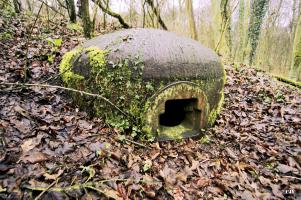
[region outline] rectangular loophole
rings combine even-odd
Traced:
[[[192,129],[194,129],[196,124],[196,120],[199,119],[200,111],[196,111],[197,103],[197,99],[193,98],[189,99],[181,99],[169,100],[165,102],[165,112],[159,116],[159,124],[160,126],[173,127],[177,126],[181,124],[184,124]]]

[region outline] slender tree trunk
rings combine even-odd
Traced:
[[[228,0],[221,0],[220,8],[221,14],[221,32],[220,41],[217,47],[216,46],[216,51],[219,52],[221,47],[220,43],[224,44],[225,42],[228,49],[226,53],[229,58],[232,58],[232,45],[231,26],[231,18],[230,1]]]
[[[160,23],[161,27],[165,30],[167,30],[167,27],[162,19],[160,15],[160,13],[156,7],[154,5],[153,0],[146,0],[146,1],[150,6],[152,8],[153,12],[157,18],[159,23]]]
[[[245,32],[244,26],[245,12],[245,2],[244,0],[240,0],[239,5],[239,16],[238,27],[239,37],[237,50],[235,52],[235,60],[242,61],[243,53],[243,47]]]
[[[106,29],[107,21],[107,13],[105,12],[103,12],[103,28]],[[108,10],[109,8],[109,0],[105,0],[105,10]],[[100,1],[102,0],[98,0]]]
[[[145,0],[142,0],[142,11],[143,15],[142,24],[143,29],[145,26],[146,17],[145,8],[145,2],[146,4]]]
[[[280,16],[280,10],[283,4],[283,0],[280,0],[277,8],[274,12],[274,13],[270,15],[270,27],[267,27],[266,30],[266,39],[265,43],[266,43],[265,51],[263,56],[264,56],[265,63],[269,66],[268,71],[272,73],[273,67],[270,61],[272,58],[272,53],[271,48],[272,50],[275,44],[272,40],[273,38],[273,33],[275,33],[275,30],[277,26],[276,23]],[[281,63],[278,64],[281,66]]]
[[[32,8],[30,0],[26,0],[26,3],[29,11],[32,12]]]
[[[18,0],[13,0],[13,2],[14,8],[16,13],[20,13],[21,11],[21,2]]]
[[[267,10],[268,0],[253,0],[252,3],[251,10],[251,14],[249,30],[248,36],[251,47],[251,49],[249,57],[249,64],[251,64],[252,66],[255,57],[258,44],[258,41],[261,30],[263,19]]]
[[[220,28],[221,19],[220,12],[220,8],[217,1],[216,0],[212,0],[211,3],[210,13],[212,13],[212,23],[210,25],[211,28],[209,28],[212,35],[210,37],[212,45],[213,44],[212,48],[215,49],[218,45],[221,31]]]
[[[82,12],[82,16],[83,24],[84,34],[86,38],[91,38],[92,34],[91,35],[92,30],[92,27],[90,19],[89,8],[89,0],[81,0]]]
[[[301,17],[299,17],[298,23],[296,29],[294,43],[292,57],[292,61],[290,70],[289,74],[289,78],[295,81],[299,81],[298,80],[300,74],[301,62]]]
[[[186,11],[188,16],[189,26],[190,34],[193,39],[198,40],[197,30],[196,27],[194,16],[192,0],[186,0]]]
[[[82,0],[77,0],[78,14],[79,17],[82,18],[83,11]]]
[[[66,0],[66,2],[68,10],[70,20],[72,23],[76,23],[76,13],[75,4],[74,0]]]
[[[118,20],[123,27],[124,28],[130,28],[130,27],[119,14],[112,11],[112,9],[111,11],[109,7],[106,8],[101,0],[94,0],[94,1],[102,10],[104,12],[107,14],[108,14],[113,17],[118,19]]]
[[[294,34],[295,29],[296,25],[297,11],[298,8],[297,7],[297,0],[293,0],[293,4],[292,15],[292,19],[290,23],[290,30],[292,34],[293,36]],[[293,38],[292,40],[292,42],[294,38],[292,37]]]
[[[96,19],[98,10],[98,6],[95,4],[94,3],[93,13],[92,28],[93,32],[95,30],[96,26]]]

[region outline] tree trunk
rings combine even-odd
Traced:
[[[153,0],[146,0],[146,1],[152,9],[153,12],[156,16],[158,20],[158,21],[163,29],[166,30],[168,30],[167,27],[162,19],[158,10],[154,5]]]
[[[145,0],[142,0],[141,5],[142,3],[142,12],[143,14],[142,25],[143,29],[145,26],[146,17],[145,8],[145,2],[146,4]]]
[[[300,72],[301,64],[301,17],[299,17],[298,23],[296,29],[294,41],[293,51],[292,56],[292,61],[289,76],[289,78],[295,81],[298,81],[299,76]]]
[[[14,8],[16,13],[20,13],[21,11],[21,2],[18,0],[13,0],[13,2]]]
[[[26,3],[29,11],[32,12],[32,8],[30,0],[26,0]]]
[[[261,30],[263,19],[267,10],[268,0],[254,0],[252,1],[251,12],[250,23],[249,28],[248,37],[251,47],[249,57],[249,64],[251,64],[252,65],[256,54],[256,50],[258,45],[258,41]]]
[[[220,8],[221,14],[221,33],[220,40],[216,49],[217,52],[221,51],[220,50],[221,44],[219,43],[222,43],[222,46],[225,42],[228,49],[226,53],[229,58],[232,58],[232,46],[231,27],[231,18],[230,1],[228,0],[221,0]]]
[[[89,6],[89,0],[81,0],[82,14],[83,27],[84,31],[84,36],[87,38],[91,38],[92,34],[91,33],[92,29],[91,20],[90,22]]]
[[[109,9],[111,8],[108,7],[106,8],[102,1],[103,0],[94,0],[94,1],[101,9],[104,13],[108,14],[113,17],[118,19],[118,20],[123,27],[124,28],[130,28],[130,27],[118,13],[116,13]]]
[[[70,20],[72,23],[76,23],[76,13],[75,4],[74,0],[66,0],[66,2],[67,6],[70,19]]]
[[[245,9],[244,26],[244,38],[242,52],[242,60],[240,61],[245,62],[247,60],[249,60],[248,56],[250,51],[249,44],[248,32],[250,24],[249,22],[251,6],[251,0],[247,0],[246,2],[245,0]]]
[[[95,4],[94,3],[93,13],[92,28],[93,31],[95,31],[96,27],[96,19],[98,10],[98,6]]]
[[[198,38],[196,26],[194,17],[193,8],[192,0],[186,0],[186,11],[188,16],[189,26],[190,34],[193,39],[198,40]]]
[[[83,9],[82,2],[81,1],[83,0],[77,0],[78,13],[78,17],[82,18]]]
[[[106,12],[103,12],[103,28],[106,29],[107,21],[107,16]],[[109,0],[105,0],[105,10],[109,10],[109,2],[110,4]],[[100,1],[102,0],[98,0]]]
[[[238,46],[236,51],[235,52],[235,60],[242,61],[243,53],[243,44],[245,40],[244,38],[245,34],[244,22],[245,16],[245,2],[244,0],[240,0],[239,5],[239,12],[238,29],[239,37],[238,42]]]

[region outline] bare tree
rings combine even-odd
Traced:
[[[294,41],[293,50],[292,61],[289,76],[289,78],[295,81],[298,81],[299,73],[300,75],[301,61],[301,17],[299,17],[298,23],[296,29]]]
[[[67,10],[68,8],[68,15],[69,13],[70,20],[72,23],[76,23],[76,15],[75,4],[74,0],[66,0]]]
[[[115,18],[117,18],[120,23],[123,27],[124,28],[130,28],[130,27],[118,13],[113,12],[110,8],[105,6],[102,0],[94,0],[94,4],[95,2],[102,10],[104,12]]]
[[[186,11],[188,16],[189,26],[190,33],[192,38],[196,40],[198,40],[198,36],[195,22],[193,8],[192,0],[186,0]]]
[[[167,26],[166,25],[162,19],[162,18],[158,9],[158,8],[155,7],[153,0],[146,0],[147,4],[151,7],[153,12],[157,18],[160,25],[164,30],[168,30]]]
[[[266,13],[268,4],[268,0],[253,0],[251,5],[251,12],[249,28],[248,37],[251,47],[249,59],[249,63],[252,64],[255,57],[256,51],[258,45],[258,41],[261,30],[263,19]]]
[[[16,13],[20,13],[21,11],[21,2],[18,0],[13,0],[13,2],[14,8]]]
[[[81,0],[82,12],[82,16],[83,24],[84,34],[86,38],[91,38],[92,36],[92,26],[90,18],[89,9],[89,0]]]

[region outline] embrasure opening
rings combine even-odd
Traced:
[[[162,126],[169,127],[173,127],[177,126],[181,124],[187,126],[185,127],[189,128],[193,129],[198,128],[199,124],[197,123],[200,118],[201,111],[197,110],[197,104],[198,100],[194,98],[190,98],[192,99],[183,99],[167,100],[165,103],[165,112],[159,116],[159,125]]]

